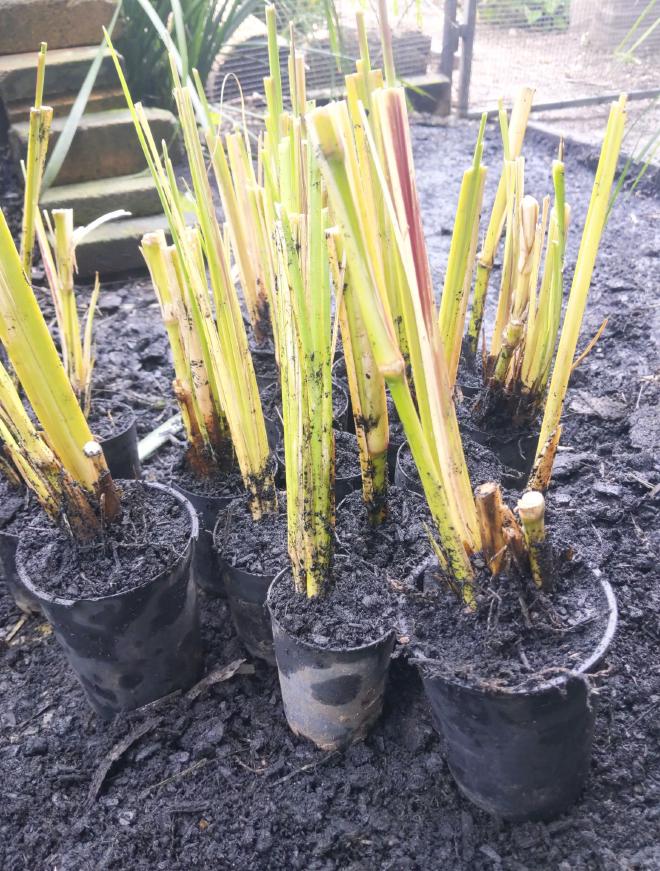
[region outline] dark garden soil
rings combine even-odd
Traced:
[[[293,637],[321,648],[344,649],[366,645],[378,640],[391,631],[397,616],[396,597],[378,574],[365,562],[354,556],[336,555],[333,564],[331,584],[327,595],[308,599],[295,591],[291,577],[286,574],[277,579],[269,594],[269,606],[277,622]]]
[[[185,462],[185,452],[186,446],[182,435],[180,440],[173,437],[155,454],[144,462],[143,474],[148,480],[161,481],[172,484],[197,495],[222,498],[234,498],[244,492],[241,475],[237,466],[229,471],[216,475],[200,477],[193,474]]]
[[[123,482],[121,490],[122,511],[118,518],[104,527],[102,535],[84,543],[75,542],[69,534],[42,515],[33,520],[29,530],[22,531],[19,541],[17,555],[33,585],[41,591],[64,598],[91,598],[123,592],[146,583],[171,567],[186,549],[191,535],[191,518],[184,504],[171,493],[145,486],[140,482]]]
[[[337,479],[350,478],[360,474],[359,454],[356,437],[352,434],[336,430],[334,434],[335,436],[335,471]]]
[[[191,869],[300,869],[304,871],[435,869],[466,871],[639,871],[660,868],[660,677],[658,607],[658,382],[657,369],[658,197],[647,190],[619,200],[612,214],[598,260],[581,346],[594,334],[605,316],[611,318],[601,340],[573,377],[551,495],[553,505],[599,542],[598,568],[613,584],[620,608],[619,632],[603,667],[591,776],[583,795],[569,813],[550,823],[504,824],[462,799],[450,776],[416,673],[401,658],[394,661],[382,718],[366,741],[342,752],[322,753],[290,733],[284,719],[276,673],[262,662],[250,661],[237,639],[224,601],[200,596],[207,678],[197,690],[105,724],[90,711],[46,624],[34,617],[19,626],[20,613],[4,592],[0,600],[0,778],[0,868],[7,871],[185,871]],[[146,280],[103,285],[97,343],[97,386],[118,385],[119,397],[134,407],[141,436],[173,413],[166,338],[159,325],[158,307]],[[416,127],[413,132],[418,179],[435,287],[441,288],[461,170],[469,165],[477,128],[463,123],[455,127]],[[567,262],[574,258],[592,184],[593,156],[566,143],[566,189],[573,211]],[[526,180],[538,197],[550,189],[550,166],[557,144],[530,134],[527,145]],[[497,130],[490,127],[484,160],[490,167],[486,203],[491,201],[500,159]],[[248,658],[238,671],[226,666]]]
[[[34,500],[29,491],[22,488],[17,488],[9,484],[5,478],[0,477],[0,532],[16,534],[27,524],[37,508]]]
[[[462,432],[462,441],[469,475],[472,482],[478,481],[482,483],[492,481],[501,481],[504,471],[502,465],[490,450],[484,450],[481,445],[473,440],[467,433]],[[406,443],[401,449],[398,455],[398,460],[400,467],[409,480],[409,486],[415,486],[421,493],[421,484],[418,472],[409,447]]]
[[[279,380],[271,382],[260,389],[263,410],[265,417],[281,424],[282,414],[281,389]],[[346,422],[349,403],[347,390],[339,381],[333,378],[333,415],[334,425],[339,429],[344,429]]]

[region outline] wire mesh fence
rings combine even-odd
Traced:
[[[536,86],[536,103],[561,103],[618,92],[644,91],[660,87],[660,1],[648,0],[479,0],[470,91],[470,107],[493,108],[501,95],[508,99],[521,85],[531,83]],[[641,15],[642,20],[632,34],[626,39]]]
[[[629,134],[623,148],[628,154],[657,162],[660,156],[657,147],[660,124],[660,101],[656,95],[660,89],[660,0],[478,0],[469,97],[470,114],[495,109],[500,98],[509,103],[521,86],[528,85],[535,88],[535,122],[552,126],[556,131],[596,144],[601,136],[609,109],[609,96],[624,92],[639,98],[629,103]]]

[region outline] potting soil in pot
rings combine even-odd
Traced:
[[[397,617],[396,600],[384,578],[378,576],[361,560],[343,558],[338,556],[335,561],[335,565],[327,594],[310,598],[295,591],[292,580],[288,583],[278,583],[272,588],[269,603],[273,615],[288,633],[299,639],[323,648],[347,648],[368,644],[380,638],[393,627]]]
[[[477,571],[474,587],[476,610],[469,609],[444,585],[439,575],[426,574],[426,594],[403,595],[402,621],[412,637],[414,650],[423,656],[429,672],[455,677],[473,686],[533,687],[586,661],[599,644],[608,622],[607,604],[592,568],[600,564],[600,551],[585,529],[577,542],[574,520],[571,525],[560,513],[547,510],[546,525],[555,556],[555,583],[552,591],[539,591],[530,579],[519,577],[515,570],[494,580],[484,568]]]
[[[263,415],[267,418],[281,423],[282,408],[281,391],[281,385],[279,380],[275,380],[261,389],[261,396]],[[347,393],[342,386],[333,381],[333,416],[335,423],[341,420],[342,422],[347,410]]]
[[[19,553],[25,569],[35,586],[47,593],[64,598],[95,598],[128,590],[146,583],[170,567],[188,546],[191,530],[190,516],[184,505],[170,494],[144,486],[137,482],[121,482],[122,508],[121,516],[111,524],[105,526],[100,536],[84,543],[77,542],[60,527],[52,523],[44,516],[20,537]]]
[[[258,521],[254,520],[250,511],[247,498],[236,499],[225,509],[220,512],[216,529],[216,548],[220,556],[234,567],[255,574],[273,576],[288,564],[286,493],[278,493],[278,512],[270,514],[264,514]]]
[[[335,431],[335,474],[337,479],[354,477],[361,475],[357,441],[354,435],[340,431]]]
[[[167,443],[155,454],[145,466],[145,477],[150,480],[167,482],[200,496],[216,497],[221,498],[226,497],[231,498],[239,496],[244,493],[243,481],[237,465],[232,467],[229,471],[219,473],[214,476],[198,476],[193,474],[186,465],[185,459],[186,443],[177,441]]]
[[[384,521],[374,528],[370,525],[361,490],[357,490],[347,496],[337,508],[336,533],[340,551],[347,555],[354,554],[366,562],[382,580],[390,579],[404,583],[414,583],[420,576],[421,570],[434,558],[426,529],[434,529],[433,523],[424,498],[395,486],[389,486],[388,491],[388,513]]]
[[[475,485],[492,481],[499,482],[502,478],[503,469],[502,465],[489,448],[480,444],[473,440],[469,436],[463,435],[462,440],[468,472],[471,482]],[[408,445],[404,445],[398,456],[400,464],[406,476],[413,481],[421,488],[417,468]]]
[[[131,410],[122,404],[118,406],[111,401],[100,399],[93,401],[90,413],[87,419],[91,430],[97,440],[106,440],[125,431],[131,425],[133,418]]]

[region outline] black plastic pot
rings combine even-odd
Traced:
[[[17,606],[26,614],[37,614],[42,611],[37,599],[23,584],[16,571],[16,550],[18,542],[18,536],[5,532],[0,532],[0,573]]]
[[[186,489],[173,482],[172,487],[184,496],[196,510],[199,521],[199,537],[195,548],[192,566],[192,575],[197,586],[209,595],[221,598],[225,598],[227,594],[214,547],[214,531],[218,515],[221,510],[227,507],[236,496],[223,496],[219,497],[200,495]]]
[[[253,360],[257,384],[259,388],[264,388],[278,378],[278,369],[276,357],[274,350],[267,348],[252,348],[251,353]]]
[[[333,378],[332,384],[333,388],[333,429],[345,431],[348,425],[349,395],[345,387]],[[273,410],[272,416],[265,416],[268,432],[269,443],[272,449],[282,442],[282,424],[278,412]],[[270,394],[273,390],[279,392],[280,388],[279,383],[272,382],[262,387],[262,396]]]
[[[249,652],[254,656],[264,660],[271,665],[275,665],[275,658],[271,620],[266,607],[266,597],[274,576],[254,574],[232,566],[220,558],[220,568],[233,622],[239,637]]]
[[[125,428],[109,438],[99,440],[102,449],[111,474],[115,479],[139,479],[141,475],[141,467],[138,450],[138,440],[135,414],[129,406],[112,401],[111,406],[113,411],[120,412],[130,418],[130,423]]]
[[[361,471],[359,469],[356,474],[344,477],[336,476],[335,483],[335,499],[337,504],[350,493],[357,489],[361,489],[362,481]],[[352,434],[340,431],[335,432],[335,443],[345,441],[351,440],[351,444],[355,444],[356,457],[358,453],[356,436]]]
[[[346,746],[365,737],[381,714],[386,680],[395,638],[392,630],[370,644],[349,648],[322,648],[291,636],[275,617],[270,607],[271,590],[267,602],[271,616],[275,654],[285,714],[292,731],[310,740],[323,750],[331,750]],[[277,583],[290,583],[288,572],[282,572],[272,583],[271,591]]]
[[[361,471],[353,475],[342,477],[337,476],[335,479],[335,500],[337,504],[350,493],[362,487],[362,480]],[[277,482],[279,486],[286,487],[285,464],[285,458],[284,445],[280,443],[277,450],[278,472]],[[337,430],[334,437],[357,438],[352,434],[341,430]]]
[[[346,370],[345,359],[343,355],[338,355],[333,362],[332,368],[333,388],[341,388],[346,397],[346,406],[345,419],[340,422],[334,421],[333,425],[337,428],[355,434],[355,428],[352,403]]]
[[[39,589],[38,579],[29,577],[22,564],[20,544],[17,551],[16,567],[20,580],[39,603],[55,634],[91,705],[98,715],[107,719],[120,712],[133,710],[179,690],[186,689],[198,680],[203,665],[196,588],[191,575],[191,563],[199,527],[196,513],[188,501],[173,488],[151,483],[146,486],[167,492],[180,501],[188,510],[191,522],[191,535],[188,545],[171,568],[147,583],[138,583],[132,589],[109,596],[73,600],[54,596]]]
[[[424,493],[421,481],[418,474],[410,475],[405,471],[402,460],[402,451],[407,446],[407,442],[403,441],[399,446],[396,457],[396,462],[394,476],[394,483],[403,489],[420,494]]]
[[[465,430],[466,434],[476,442],[490,449],[504,466],[502,482],[506,486],[521,490],[525,488],[533,466],[539,435],[539,430],[521,432],[513,431],[509,433],[497,432],[489,432],[470,427]]]
[[[460,680],[434,676],[432,664],[427,660],[418,663],[436,727],[444,737],[449,767],[460,790],[475,804],[498,817],[514,821],[551,819],[566,810],[577,798],[586,780],[590,763],[595,715],[595,699],[590,690],[589,673],[595,671],[605,654],[615,634],[617,619],[616,601],[609,583],[602,581],[603,601],[608,610],[608,624],[599,645],[590,657],[569,673],[565,673],[530,690],[470,686]]]

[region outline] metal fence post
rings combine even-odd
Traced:
[[[474,41],[476,22],[477,0],[467,0],[464,21],[460,29],[460,33],[462,40],[462,47],[459,82],[458,111],[460,117],[466,117],[469,106],[469,93]]]
[[[457,22],[457,0],[445,0],[444,7],[444,11],[442,52],[440,62],[440,72],[448,78],[451,86],[454,66],[454,59],[459,43],[459,30]]]

